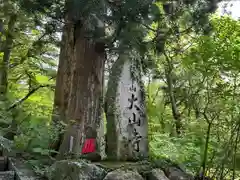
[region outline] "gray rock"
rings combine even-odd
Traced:
[[[31,168],[27,166],[26,162],[24,160],[20,159],[9,158],[8,167],[8,169],[15,172],[15,179],[18,180],[41,180],[42,178],[36,175],[35,172]]]
[[[157,159],[152,162],[152,163],[155,168],[159,168],[165,171],[167,171],[169,167],[175,167],[181,170],[181,171],[185,171],[185,167],[182,166],[184,165],[179,165],[178,163],[174,162],[167,158],[163,158],[161,159]]]
[[[0,136],[0,145],[1,153],[4,155],[9,156],[7,155],[11,156],[16,154],[12,151],[13,143],[13,142],[7,139],[2,136]]]
[[[1,172],[0,173],[0,180],[14,180],[14,174],[15,176],[14,171],[3,171]]]
[[[193,176],[192,176],[189,174],[188,174],[180,169],[179,169],[175,167],[172,167],[168,168],[168,176],[169,180],[193,180]]]
[[[107,176],[103,179],[106,180],[144,180],[142,176],[138,173],[133,171],[125,170],[116,170],[114,171],[113,171],[107,174]]]
[[[148,178],[146,179],[151,180],[169,180],[161,169],[154,169],[148,174]]]
[[[73,161],[69,160],[63,160],[55,163],[50,169],[47,176],[48,176],[49,180],[102,180],[106,174],[106,171],[103,169],[93,164],[87,163],[86,161],[82,160],[77,160]]]

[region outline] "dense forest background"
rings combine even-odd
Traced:
[[[176,1],[176,3],[161,1],[142,1],[133,0],[124,2],[122,6],[120,1],[106,1],[110,11],[103,14],[93,0],[85,4],[81,1],[73,1],[78,9],[72,9],[72,12],[84,10],[82,14],[90,12],[97,18],[89,18],[90,24],[99,24],[101,19],[108,25],[106,32],[107,36],[104,40],[106,53],[105,68],[104,72],[105,76],[104,93],[108,90],[107,83],[111,69],[119,53],[129,48],[133,50],[134,59],[138,59],[141,65],[141,77],[144,81],[149,129],[150,159],[167,158],[185,166],[190,172],[199,172],[202,167],[207,174],[220,179],[238,179],[240,168],[240,149],[239,145],[240,135],[240,108],[239,104],[240,90],[240,21],[232,18],[231,12],[225,12],[224,17],[216,13],[217,5],[216,1]],[[55,126],[52,125],[54,101],[54,96],[61,42],[61,36],[65,18],[63,14],[65,2],[61,1],[57,2],[53,1],[8,0],[0,2],[0,57],[1,61],[0,72],[0,91],[1,95],[0,108],[0,119],[1,135],[14,141],[14,149],[28,160],[38,173],[42,173],[46,163],[55,151],[49,144],[59,136]],[[95,26],[93,36],[99,36]],[[66,122],[61,121],[59,126],[66,126]],[[117,8],[121,7],[121,11]]]

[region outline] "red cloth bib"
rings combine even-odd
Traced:
[[[86,138],[85,143],[82,149],[82,154],[90,153],[95,152],[96,148],[96,147],[95,143],[96,139],[91,138],[93,139],[87,139]]]

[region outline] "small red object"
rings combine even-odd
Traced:
[[[85,143],[82,149],[82,154],[91,153],[95,151],[96,145],[95,147],[95,142],[96,140],[92,138],[93,139],[86,139]]]

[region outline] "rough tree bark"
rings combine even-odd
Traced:
[[[60,122],[61,121],[65,123],[68,123],[66,117],[66,113],[68,105],[69,92],[71,72],[71,64],[73,52],[74,45],[74,41],[73,30],[74,30],[72,20],[71,22],[71,17],[67,14],[65,18],[65,24],[63,28],[62,38],[61,45],[57,75],[56,82],[56,87],[55,92],[53,109],[52,122],[53,126],[56,130],[57,133],[59,133],[58,139],[57,139],[50,145],[53,150],[58,151],[61,143],[62,142],[63,134],[60,133],[61,129]]]
[[[64,67],[58,67],[66,70],[65,71],[71,75],[66,74],[66,77],[63,77],[64,70],[58,73],[58,83],[57,88],[62,88],[62,90],[57,90],[55,102],[58,113],[61,110],[65,111],[58,117],[63,117],[64,121],[68,123],[68,125],[59,149],[59,159],[63,158],[67,154],[72,153],[76,156],[81,155],[81,148],[86,138],[92,138],[96,139],[96,152],[87,154],[87,158],[94,159],[99,158],[100,150],[97,134],[101,119],[101,106],[102,100],[103,78],[105,54],[105,47],[103,43],[90,38],[86,38],[86,34],[89,26],[87,18],[77,21],[71,18],[69,27],[65,27],[66,33],[70,39],[63,39],[64,43],[67,41],[71,42],[70,44],[61,46],[66,50],[62,50],[62,57],[66,53],[67,62]],[[103,28],[101,32],[105,32]],[[69,68],[65,66],[70,65]]]

